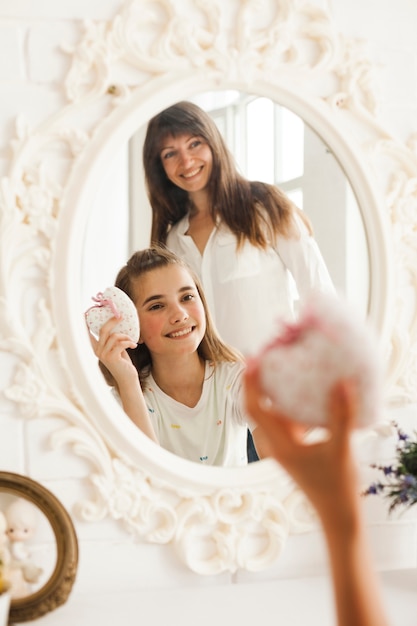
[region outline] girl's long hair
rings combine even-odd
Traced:
[[[189,194],[172,183],[165,174],[160,154],[163,142],[167,136],[175,137],[185,134],[202,137],[206,141],[212,152],[212,172],[208,186],[210,205],[213,219],[220,218],[236,236],[238,247],[246,240],[258,247],[265,248],[280,235],[287,237],[298,235],[293,219],[294,213],[298,214],[311,232],[311,226],[307,218],[278,187],[262,182],[246,180],[238,171],[234,159],[213,119],[203,109],[191,102],[183,101],[172,105],[155,116],[149,121],[143,148],[143,161],[147,191],[152,209],[152,221],[151,242],[158,244],[165,244],[170,227],[179,221],[190,209]]]
[[[142,276],[157,269],[176,264],[186,269],[189,273],[195,284],[203,305],[206,321],[206,329],[205,334],[197,350],[200,357],[204,360],[212,361],[215,365],[220,362],[232,362],[243,361],[243,356],[237,351],[223,342],[220,338],[214,326],[200,281],[191,268],[181,259],[163,246],[156,246],[135,252],[117,274],[115,286],[122,290],[134,301],[135,297],[135,286]],[[150,352],[145,344],[141,343],[134,349],[127,349],[129,355],[138,372],[141,383],[149,376],[152,368],[152,361]],[[105,366],[99,361],[100,368],[108,384],[112,386],[116,386],[115,380]]]

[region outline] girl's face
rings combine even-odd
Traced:
[[[200,136],[196,136],[188,134],[184,134],[175,137],[168,135],[162,143],[162,147],[160,151],[160,158],[166,174],[171,182],[185,191],[191,194],[205,189],[210,179],[212,168],[212,153],[210,148],[206,141]]]
[[[152,355],[174,355],[187,354],[195,352],[203,339],[206,328],[206,322],[204,308],[195,284],[189,272],[179,265],[173,264],[149,271],[134,281],[134,298],[140,321],[140,343],[145,343]]]

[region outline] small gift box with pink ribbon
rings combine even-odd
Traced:
[[[133,302],[126,293],[117,287],[113,286],[106,289],[92,298],[96,304],[89,308],[85,313],[85,317],[87,325],[90,330],[94,335],[98,336],[101,328],[107,321],[113,317],[120,318],[120,322],[113,327],[112,332],[127,334],[131,338],[133,342],[137,343],[139,339],[140,333],[139,320],[136,308]]]

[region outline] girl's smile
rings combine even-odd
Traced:
[[[168,335],[170,338],[185,337],[183,336],[187,335],[193,331],[194,327],[190,326],[181,330],[173,332]]]

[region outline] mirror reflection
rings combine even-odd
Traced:
[[[235,158],[242,173],[250,179],[276,183],[307,214],[312,224],[315,237],[337,291],[345,294],[349,302],[365,315],[368,309],[370,271],[366,234],[360,209],[348,179],[333,152],[302,119],[290,110],[266,98],[229,90],[200,94],[191,100],[207,110],[216,122]],[[81,251],[83,256],[81,284],[82,303],[89,307],[92,296],[99,286],[112,285],[117,272],[133,252],[149,245],[152,216],[144,182],[142,151],[146,127],[142,127],[115,155],[97,190],[96,201],[92,207]],[[250,116],[242,119],[242,110]]]
[[[153,118],[129,143],[117,165],[108,175],[124,189],[118,198],[118,185],[111,187],[118,213],[104,211],[103,197],[91,216],[84,249],[84,267],[99,267],[107,255],[111,266],[117,257],[124,263],[131,250],[147,247],[150,236],[186,260],[195,275],[173,263],[151,263],[151,270],[144,271],[143,259],[133,258],[139,269],[132,273],[133,262],[123,269],[115,283],[134,299],[141,321],[141,339],[128,366],[121,352],[134,347],[111,334],[114,321],[107,322],[98,342],[94,340],[95,351],[114,385],[126,414],[145,432],[164,447],[193,461],[221,465],[246,464],[242,433],[250,426],[240,409],[236,415],[229,408],[240,400],[221,393],[214,397],[208,388],[240,389],[242,370],[240,359],[223,348],[211,328],[207,310],[211,313],[220,336],[227,344],[247,356],[257,352],[276,332],[276,318],[295,319],[300,305],[313,288],[326,292],[342,291],[366,313],[368,282],[366,239],[351,188],[330,152],[297,116],[267,99],[232,92],[201,94],[194,102],[177,103]],[[96,219],[102,234],[105,216],[115,225],[110,239],[100,238],[101,248],[113,253],[104,255],[95,249],[96,261],[91,262],[90,237],[97,239]],[[132,361],[139,374],[148,410],[142,411],[144,397],[138,385],[138,397],[132,401],[132,390],[126,381],[133,380]],[[96,280],[88,295],[114,282],[114,275]],[[216,434],[203,424],[209,406],[218,428]],[[315,214],[320,225],[325,254],[315,234]],[[263,443],[253,431],[258,455],[263,457]],[[258,458],[249,438],[248,449],[249,461]],[[179,425],[179,409],[188,411],[186,421]],[[349,240],[354,238],[354,254],[345,252]],[[144,156],[145,186],[140,168],[142,147]],[[227,376],[218,364],[234,364]],[[91,281],[90,271],[84,278],[83,294]],[[153,210],[144,210],[146,192]],[[191,430],[186,424],[202,425]],[[239,434],[232,431],[239,424]],[[120,198],[125,200],[122,212]]]

